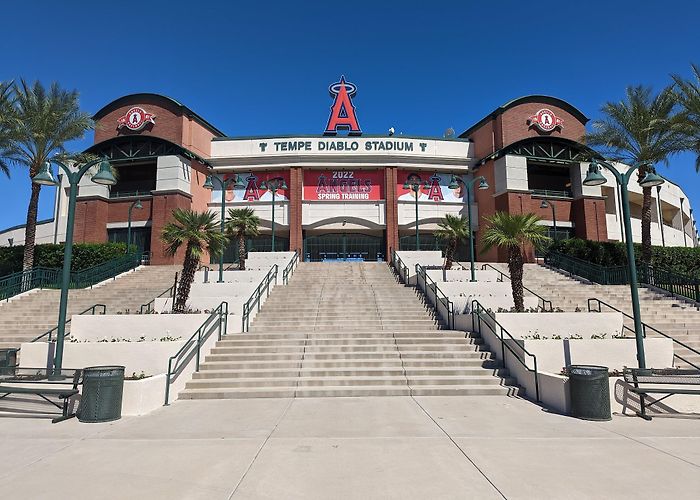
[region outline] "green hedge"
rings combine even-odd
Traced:
[[[574,238],[557,242],[551,245],[551,250],[557,252],[601,265],[606,266],[612,266],[625,265],[627,262],[625,245],[618,242],[599,242]],[[682,274],[700,277],[700,248],[670,247],[652,246],[652,265]],[[641,244],[635,244],[635,254],[638,261],[641,254]]]
[[[92,267],[124,255],[126,251],[126,243],[101,243],[99,244],[74,244],[71,268],[74,272]],[[35,246],[35,267],[61,268],[63,264],[64,244],[44,244]],[[0,277],[22,270],[22,263],[24,246],[14,246],[12,247],[0,247]]]

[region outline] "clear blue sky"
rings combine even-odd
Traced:
[[[32,1],[2,3],[3,33],[0,39],[0,81],[22,77],[80,90],[82,109],[92,113],[121,95],[137,92],[161,93],[181,101],[229,135],[321,134],[331,105],[326,88],[342,74],[358,85],[356,103],[360,124],[366,133],[383,133],[392,125],[401,133],[440,136],[448,126],[460,132],[504,102],[525,94],[550,94],[569,101],[594,120],[603,102],[620,99],[627,84],[648,84],[657,89],[669,83],[669,73],[688,74],[690,62],[700,63],[700,5],[692,1],[600,1],[576,2],[468,1],[448,2],[400,1],[288,2],[136,1],[102,2]],[[27,172],[14,168],[11,181],[0,176],[0,228],[24,223],[29,193]],[[700,206],[700,176],[695,172],[691,155],[673,157],[671,167],[659,171],[684,187],[695,207]],[[40,218],[50,217],[54,190],[44,188],[40,204]],[[83,149],[92,143],[92,134],[70,146],[72,150]]]

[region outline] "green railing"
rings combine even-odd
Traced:
[[[439,303],[445,308],[446,323],[449,330],[454,330],[455,321],[454,304],[445,293],[440,290],[436,282],[428,276],[425,268],[419,264],[415,264],[416,274],[416,284],[422,291],[426,299],[434,308],[437,315],[441,317]],[[430,295],[431,290],[433,295],[433,299],[431,302]]]
[[[405,284],[408,284],[409,271],[408,266],[405,265],[395,250],[391,250],[391,259],[392,265],[399,278],[400,281]]]
[[[269,297],[270,291],[270,284],[274,281],[277,285],[278,265],[274,263],[271,268],[250,297],[243,305],[242,322],[242,332],[249,332],[250,314],[253,307],[257,306],[257,311],[260,312],[262,295],[265,291],[267,297]]]
[[[642,322],[642,329],[643,337],[647,338],[647,331],[650,331],[662,336],[671,340],[677,345],[682,347],[700,356],[700,351],[697,350],[663,332],[652,326]],[[622,314],[626,318],[634,321],[634,317],[613,306],[597,298],[588,298],[588,312],[602,312],[602,307],[604,306]],[[700,370],[700,367],[674,352],[674,358],[677,358],[699,370]],[[635,335],[635,330],[625,325],[623,320],[623,332],[626,331],[630,332],[633,339]],[[592,304],[595,304],[595,308]]]
[[[78,315],[83,315],[87,314],[96,315],[94,314],[105,315],[106,313],[106,305],[102,304],[94,304],[94,305],[77,314]],[[37,342],[47,337],[46,342],[53,342],[53,335],[59,330],[57,325],[50,330],[29,341],[31,342]],[[69,318],[65,323],[66,326],[68,326],[72,318]],[[70,332],[66,332],[66,336],[70,335]],[[96,311],[100,310],[100,312]]]
[[[140,314],[150,314],[154,309],[155,300],[162,297],[167,296],[171,297],[172,302],[172,306],[174,306],[177,287],[178,278],[178,274],[176,271],[175,275],[174,284],[170,287],[164,291],[155,298],[147,303],[140,305]]]
[[[127,254],[123,256],[81,271],[71,273],[69,288],[82,288],[91,287],[96,284],[111,278],[116,278],[117,275],[135,268],[141,264],[141,254]]]
[[[54,269],[41,267],[37,267],[32,269],[11,274],[4,277],[0,278],[0,300],[7,300],[16,295],[35,288],[50,287],[54,287],[59,280],[61,274],[60,269]]]
[[[293,257],[285,268],[283,272],[283,284],[287,286],[289,279],[293,274],[295,269],[298,264],[299,260],[299,255],[298,251],[295,251]]]
[[[218,330],[218,340],[221,340],[222,336],[226,334],[227,329],[228,309],[228,303],[224,301],[215,309],[211,313],[205,321],[184,344],[175,355],[171,356],[168,361],[168,370],[166,374],[165,401],[164,405],[167,406],[169,402],[170,387],[173,377],[177,377],[181,372],[189,363],[194,356],[195,360],[195,372],[199,372],[200,367],[201,349],[214,330]]]
[[[576,258],[557,253],[551,253],[545,257],[545,264],[559,269],[573,275],[604,285],[623,285],[629,283],[629,276],[627,266],[617,266],[607,267]],[[655,287],[675,295],[689,299],[700,304],[700,279],[642,263],[636,263],[638,283]]]
[[[538,307],[545,311],[553,311],[553,305],[552,301],[544,298],[530,289],[523,285],[523,289],[532,295],[538,298]],[[499,274],[497,281],[502,282],[506,279],[510,280],[510,276],[504,273],[493,265],[486,263],[482,265],[481,270],[485,270],[489,268],[498,272]]]
[[[560,198],[573,198],[573,193],[569,190],[559,190],[537,189],[532,189],[531,191],[532,195],[545,197]]]
[[[513,356],[528,372],[533,373],[534,378],[536,402],[540,403],[540,391],[539,376],[536,356],[528,351],[522,344],[522,341],[517,341],[496,319],[494,314],[483,306],[478,300],[473,300],[471,305],[472,325],[478,325],[476,329],[481,334],[482,323],[486,325],[500,342],[501,354],[501,358],[504,368],[507,368],[506,363],[506,350],[508,350]],[[533,369],[528,366],[525,356],[531,357],[533,364]],[[522,358],[511,345],[511,342],[513,346],[517,346],[522,353]],[[488,320],[482,320],[486,316]],[[506,340],[505,336],[509,337]]]

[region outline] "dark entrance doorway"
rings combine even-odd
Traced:
[[[384,261],[384,236],[376,236],[360,233],[326,233],[328,234],[305,236],[304,241],[304,260],[308,262],[335,261]]]

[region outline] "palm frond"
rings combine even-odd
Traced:
[[[538,247],[550,241],[550,239],[547,235],[547,227],[540,224],[541,218],[534,214],[510,214],[506,212],[496,212],[493,216],[484,218],[487,224],[482,240],[484,251],[487,251],[495,246],[503,248],[516,248],[523,249],[524,245],[531,244]]]
[[[260,218],[256,215],[254,210],[249,207],[238,209],[228,209],[228,215],[229,217],[226,223],[226,230],[229,235],[233,237],[254,237],[259,235]]]

